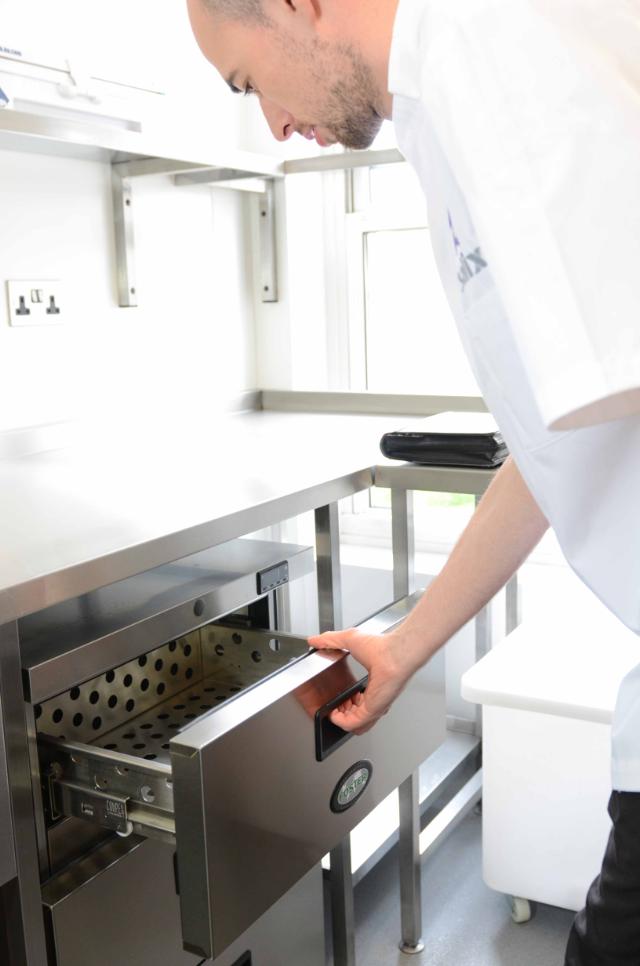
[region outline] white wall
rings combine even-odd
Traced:
[[[250,216],[251,197],[220,189],[214,192],[202,187],[176,189],[164,176],[135,181],[137,282],[139,309],[118,309],[114,278],[115,263],[108,165],[0,150],[0,430],[81,416],[134,423],[150,418],[179,420],[207,414],[222,400],[256,386]],[[222,81],[204,61],[191,36],[182,0],[109,0],[100,4],[77,0],[0,0],[0,43],[42,49],[82,50],[86,62],[102,60],[112,73],[155,75],[168,90],[162,125],[171,134],[195,131],[213,144],[233,146],[244,140],[244,116]],[[61,278],[67,291],[67,324],[50,328],[10,328],[3,282],[22,278]]]
[[[325,198],[322,177],[314,174],[287,176],[286,184],[280,183],[277,188],[277,247],[279,290],[279,301],[275,303],[256,302],[256,348],[258,385],[266,389],[325,390],[329,388],[327,340],[327,289],[324,259],[325,243],[323,228]]]
[[[325,176],[307,174],[290,176],[278,186],[277,196],[278,208],[277,229],[278,233],[279,299],[277,303],[264,304],[257,298],[255,305],[258,385],[263,388],[325,391],[330,388],[349,388],[343,383],[336,385],[329,365],[330,353],[329,342],[337,323],[344,324],[344,307],[335,302],[335,285],[327,273],[325,232],[328,220],[333,233],[343,225],[341,203],[344,197],[344,179],[342,174]],[[307,157],[323,153],[316,143],[295,135],[283,144],[273,138],[255,98],[242,99],[239,127],[240,142],[246,149],[284,159]],[[257,237],[257,217],[254,221],[254,237]]]

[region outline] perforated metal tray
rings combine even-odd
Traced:
[[[102,743],[102,738],[162,702],[170,700],[187,687],[192,680],[200,680],[203,676],[200,631],[170,642],[82,684],[35,707],[36,732],[65,740]]]
[[[36,726],[39,737],[45,790],[50,821],[69,813],[105,825],[105,811],[111,808],[106,825],[120,832],[136,830],[145,834],[173,835],[173,795],[170,748],[170,739],[204,715],[213,713],[224,703],[309,651],[306,639],[260,630],[213,624],[153,650],[35,707]],[[110,796],[128,801],[119,813],[104,798]]]
[[[308,650],[306,641],[286,635],[279,638],[275,632],[217,625],[210,625],[164,645],[35,707],[36,728],[38,734],[75,742],[88,742],[109,750],[117,750],[149,760],[169,761],[168,741],[178,730],[248,687],[258,682]]]

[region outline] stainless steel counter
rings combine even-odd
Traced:
[[[40,966],[46,959],[40,902],[36,833],[37,814],[29,792],[29,750],[33,741],[33,718],[26,715],[20,692],[21,657],[15,620],[264,528],[308,511],[315,511],[317,575],[321,629],[341,625],[338,500],[378,483],[392,488],[395,598],[407,596],[415,589],[412,564],[411,489],[449,489],[481,493],[492,477],[416,471],[380,458],[379,439],[384,432],[412,424],[413,418],[402,415],[299,413],[261,410],[219,417],[169,431],[130,426],[121,436],[92,429],[67,447],[0,459],[0,628],[0,677],[6,729],[10,805],[16,819],[14,845],[6,875],[16,870],[23,938],[28,966]],[[401,796],[407,818],[400,830],[403,864],[403,940],[414,944],[419,932],[419,900],[412,873],[418,862],[418,798],[415,774],[405,780]],[[332,851],[332,886],[334,905],[334,948],[340,950],[343,962],[353,964],[352,886],[348,839]],[[486,621],[480,623],[479,642],[484,643]]]
[[[229,416],[167,436],[141,434],[135,438],[78,441],[73,447],[0,461],[0,532],[3,550],[0,560],[0,625],[48,606],[333,502],[370,486],[379,456],[379,439],[383,432],[412,421],[408,417],[254,412]]]

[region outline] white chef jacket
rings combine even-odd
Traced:
[[[391,45],[389,84],[399,148],[417,171],[427,197],[432,241],[443,283],[479,385],[526,482],[554,530],[569,564],[601,600],[629,627],[640,634],[640,0],[400,0]],[[626,678],[620,689],[613,727],[613,786],[619,790],[640,791],[640,666]]]

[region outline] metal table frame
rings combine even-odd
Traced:
[[[437,795],[444,804],[439,814],[440,821],[431,822],[435,827],[426,847],[420,848],[421,814],[425,809],[420,800],[420,776],[417,772],[407,778],[399,790],[400,817],[399,854],[401,901],[401,951],[408,954],[421,953],[424,948],[422,932],[421,858],[429,854],[471,810],[481,798],[481,770],[477,771],[457,792],[452,777],[459,764],[458,756],[453,754],[450,771],[433,784],[430,799]],[[388,463],[376,467],[374,471],[374,485],[391,489],[393,572],[393,590],[395,599],[415,592],[415,542],[413,508],[413,491],[468,493],[474,495],[476,507],[495,475],[495,471],[461,468],[447,468]],[[492,602],[475,617],[475,661],[480,660],[492,647]],[[509,582],[506,589],[506,632],[513,630],[520,622],[520,603],[517,574]],[[479,751],[481,740],[481,716],[478,708],[475,725],[475,742]],[[344,966],[352,966],[347,959]]]
[[[404,597],[415,589],[412,491],[421,490],[474,493],[477,500],[487,487],[493,474],[466,470],[443,472],[422,467],[378,466],[373,473],[362,471],[306,494],[303,507],[297,494],[272,506],[262,525],[275,524],[312,506],[315,511],[319,613],[322,631],[341,626],[342,607],[338,499],[375,485],[391,487],[394,572],[394,598]],[[17,619],[0,624],[0,698],[14,832],[15,878],[7,894],[11,907],[12,966],[46,966],[46,946],[41,903],[31,756],[35,747],[35,729],[32,708],[22,700],[20,645]],[[479,800],[481,787],[478,773],[465,786],[447,795],[454,772],[469,755],[469,749],[451,755],[450,767],[441,768],[426,792],[418,773],[409,776],[400,788],[400,812],[399,849],[402,910],[402,950],[415,953],[421,949],[420,838],[421,814],[437,802],[440,816],[444,816],[421,855],[428,854]],[[350,841],[346,839],[331,854],[331,884],[335,966],[355,966],[355,939]],[[478,658],[490,647],[490,621],[486,611],[476,619],[476,654]],[[507,621],[510,628],[517,623],[518,585],[513,581],[507,596]],[[248,514],[246,528],[237,522],[237,537],[253,529],[253,514]],[[234,536],[223,526],[224,540]],[[470,744],[479,745],[478,729]],[[444,795],[447,808],[440,808]]]
[[[0,772],[0,804],[3,792],[8,794],[14,853],[7,857],[8,874],[14,876],[4,890],[10,945],[10,966],[46,966],[48,961],[42,907],[36,825],[38,819],[34,795],[39,783],[33,780],[38,768],[33,708],[23,698],[19,628],[17,618],[8,619],[7,612],[13,606],[15,615],[25,616],[40,609],[40,593],[21,586],[14,600],[6,593],[4,623],[0,623],[0,718],[6,751],[8,787],[3,786]],[[338,500],[370,487],[372,483],[371,467],[327,482],[303,493],[295,493],[257,511],[250,508],[241,518],[220,521],[220,539],[211,538],[212,546],[254,531],[256,526],[270,526],[313,508],[316,516],[317,576],[320,622],[323,630],[340,623],[341,605]],[[78,568],[67,582],[67,599],[80,592],[106,584],[104,561]],[[153,548],[153,567],[174,559],[184,547],[178,534],[166,540],[166,554]],[[352,923],[352,893],[345,893],[341,902],[333,905],[338,920]],[[65,591],[54,576],[55,602],[65,599]],[[130,573],[136,566],[127,558],[119,573]],[[149,556],[143,547],[139,560]],[[335,872],[333,880],[342,881]]]

